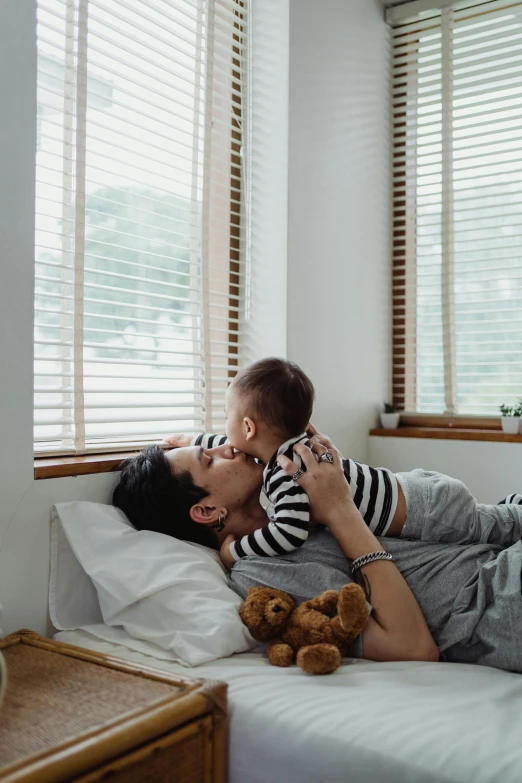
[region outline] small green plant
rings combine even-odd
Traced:
[[[390,402],[385,402],[384,404],[384,408],[383,412],[386,413],[393,413],[397,412],[397,407],[394,403]]]
[[[507,417],[522,417],[522,397],[514,406],[510,406],[503,404],[498,407],[502,416]]]

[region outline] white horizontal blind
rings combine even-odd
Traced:
[[[392,60],[393,83],[394,221],[393,250],[393,390],[395,401],[407,411],[455,414],[497,414],[500,403],[513,403],[522,392],[522,3],[493,0],[479,4],[459,2],[441,9],[423,10],[405,20],[397,19],[400,9],[394,9]]]
[[[237,368],[240,317],[245,292],[241,222],[244,208],[242,175],[244,92],[246,78],[248,2],[239,0],[38,0],[38,137],[36,179],[35,414],[35,449],[44,453],[81,453],[89,450],[123,448],[156,440],[168,433],[220,429],[226,384]]]

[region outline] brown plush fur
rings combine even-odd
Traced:
[[[340,592],[330,590],[296,608],[293,600],[285,592],[266,587],[250,588],[246,599],[240,609],[240,616],[254,638],[260,642],[271,642],[268,648],[268,657],[272,665],[287,667],[295,660],[302,670],[310,674],[328,674],[337,669],[348,646],[361,632],[368,620],[368,610],[364,593],[358,585],[352,583],[342,587]]]

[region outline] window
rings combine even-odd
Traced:
[[[387,12],[393,29],[392,63],[393,87],[393,397],[400,407],[409,412],[457,415],[498,415],[499,404],[515,402],[522,394],[522,3],[497,0],[467,1],[428,10],[428,3],[412,2]]]
[[[245,248],[242,240],[246,209],[243,167],[248,1],[238,0],[38,0],[38,115],[36,172],[35,413],[35,448],[38,453],[69,454],[124,449],[156,440],[168,433],[223,429],[224,391],[237,369],[245,294]]]

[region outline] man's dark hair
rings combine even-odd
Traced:
[[[156,445],[149,445],[138,454],[124,461],[121,466],[120,480],[113,493],[112,503],[123,511],[135,528],[139,530],[149,530],[162,533],[184,540],[204,545],[215,549],[219,548],[217,538],[203,525],[195,522],[190,518],[189,509],[209,494],[206,490],[196,485],[188,471],[179,472],[174,475],[171,471],[171,465],[162,448]]]
[[[258,418],[282,437],[288,438],[296,436],[305,431],[312,415],[314,396],[314,388],[312,382],[298,365],[283,358],[271,357],[256,362],[239,373],[233,381],[233,386],[242,396],[246,394],[248,411],[252,418]]]

